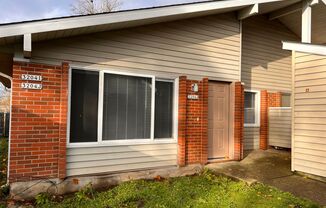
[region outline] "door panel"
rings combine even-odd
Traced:
[[[229,131],[228,127],[229,121],[229,92],[230,94],[229,84],[225,83],[217,82],[209,82],[208,113],[208,159],[227,158],[229,155]]]

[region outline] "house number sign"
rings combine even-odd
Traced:
[[[24,74],[22,74],[21,77],[22,80],[27,81],[34,81],[38,82],[42,81],[42,76],[38,75]],[[36,83],[21,83],[21,88],[24,89],[35,89],[39,90],[42,89],[42,84]]]
[[[33,81],[42,81],[42,76],[38,75],[23,74],[22,73],[21,78],[22,80]]]
[[[197,95],[190,94],[186,97],[190,100],[198,100],[199,98],[199,96]]]
[[[21,88],[24,89],[39,89],[37,90],[42,89],[42,84],[28,83],[21,83]]]

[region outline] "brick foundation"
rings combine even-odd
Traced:
[[[9,182],[26,181],[44,178],[64,178],[66,169],[66,142],[68,91],[68,64],[64,63],[60,66],[53,66],[38,64],[14,62],[13,67],[12,109],[11,137],[10,148],[10,165]],[[41,90],[27,89],[22,89],[20,84],[24,82],[35,83],[42,83],[43,87]],[[43,78],[42,82],[30,81],[22,81],[21,76],[23,74],[41,75]]]

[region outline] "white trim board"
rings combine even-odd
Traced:
[[[325,55],[326,57],[326,46],[324,45],[320,45],[304,43],[292,42],[283,41],[282,43],[283,47],[281,47],[285,50],[288,50],[302,52],[315,54],[320,55]]]
[[[102,14],[70,17],[35,21],[26,22],[11,24],[0,25],[0,38],[7,37],[46,32],[79,28],[103,25],[116,24],[146,20],[151,20],[161,18],[165,18],[168,20],[176,15],[175,19],[182,19],[182,16],[187,16],[191,14],[197,14],[210,12],[215,13],[223,12],[223,10],[232,11],[256,4],[276,2],[280,2],[284,0],[228,0],[226,1],[217,1],[203,2],[192,4],[177,5],[164,7],[160,7],[148,9],[130,10],[131,11],[115,12]]]

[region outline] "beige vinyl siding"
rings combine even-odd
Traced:
[[[84,175],[98,173],[106,173],[124,171],[130,171],[138,169],[148,169],[166,166],[177,166],[177,144],[141,144],[139,145],[110,146],[90,147],[68,148],[67,151],[67,176]]]
[[[154,75],[160,78],[175,78],[181,75],[186,75],[189,79],[207,77],[212,80],[229,81],[239,81],[240,77],[240,24],[234,13],[225,14],[151,25],[79,36],[36,43],[33,47],[32,61],[37,62],[61,64],[62,60],[69,61],[72,68],[82,67],[92,69],[108,70],[148,75]],[[177,143],[171,144],[154,144],[77,148],[68,148],[67,163],[67,176],[134,170],[159,167],[177,165]]]
[[[260,90],[264,89],[271,91],[291,92],[291,83],[292,56],[290,51],[282,50],[282,45],[281,41],[288,40],[297,40],[296,36],[283,25],[277,21],[270,21],[264,16],[257,16],[243,20],[242,30],[243,34],[242,41],[242,80],[245,84],[245,89],[255,89]]]
[[[250,150],[259,149],[259,144],[260,128],[258,127],[245,127],[244,130],[244,150]]]
[[[245,85],[245,89],[263,90],[267,90],[271,92],[282,92],[289,93],[291,92],[292,76],[292,56],[291,52],[282,49],[282,45],[281,41],[286,40],[297,40],[297,37],[283,25],[277,21],[270,21],[263,15],[257,16],[245,19],[242,23],[242,52],[241,79]],[[253,128],[245,127],[244,136],[244,149],[259,149],[259,127]]]
[[[300,171],[321,176],[326,177],[326,56],[307,54],[296,52],[294,68],[295,68],[294,77],[294,118],[293,159],[293,170]]]
[[[44,61],[60,62],[63,60],[71,61],[71,66],[81,66],[87,68],[117,70],[127,72],[155,75],[163,77],[176,77],[182,75],[186,75],[191,78],[198,78],[207,77],[213,80],[228,81],[239,81],[240,77],[240,25],[234,13],[225,14],[178,21],[157,24],[120,30],[92,34],[76,37],[62,39],[40,43],[33,46],[33,61],[41,62]]]
[[[291,127],[292,109],[287,107],[275,107],[271,108],[270,106],[269,111],[269,136],[268,145],[273,146],[287,148],[291,148],[291,132],[292,128]]]

